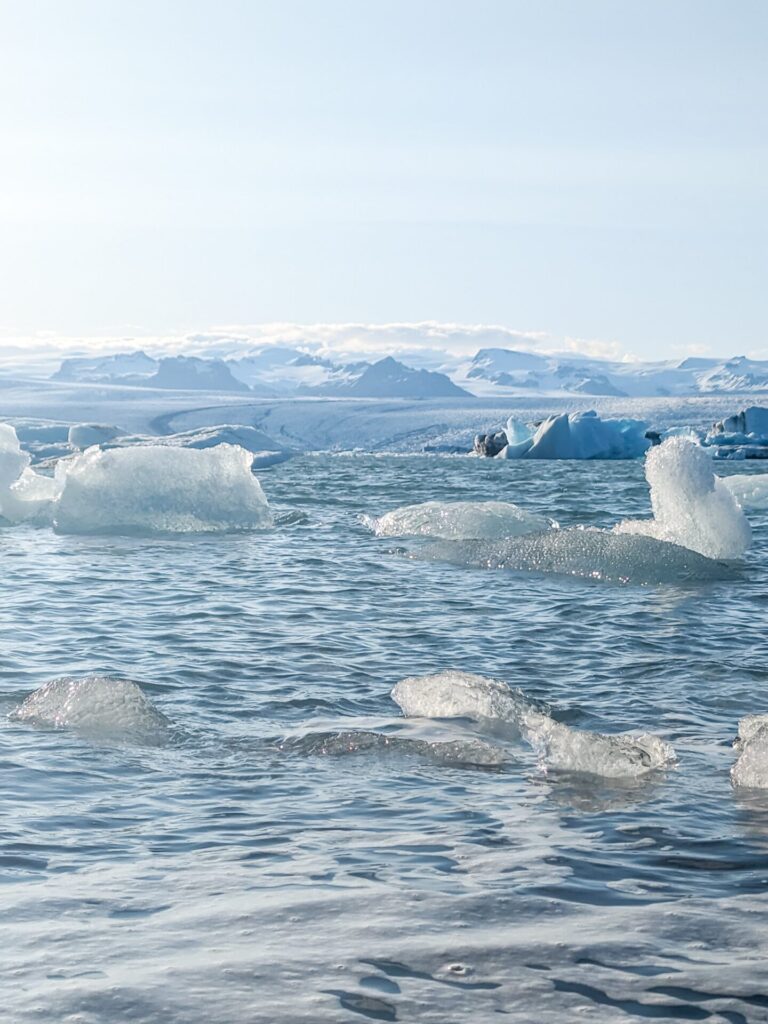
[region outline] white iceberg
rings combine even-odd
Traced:
[[[764,789],[768,788],[768,714],[753,714],[744,717],[739,721],[738,735],[734,745],[739,755],[730,772],[731,779],[733,786]]]
[[[768,508],[768,474],[738,474],[720,478],[720,483],[728,489],[742,509],[763,509]]]
[[[68,434],[68,443],[72,448],[83,450],[94,445],[100,445],[112,441],[121,436],[124,432],[118,427],[104,424],[90,423],[82,423],[70,427]]]
[[[392,689],[392,697],[406,716],[433,718],[469,718],[483,725],[513,725],[531,745],[543,768],[582,773],[609,778],[633,778],[673,765],[676,760],[674,749],[661,738],[647,733],[611,735],[575,729],[556,721],[546,712],[501,681],[458,671],[445,671],[430,675],[403,679]]]
[[[52,680],[30,694],[9,716],[10,720],[52,728],[70,728],[89,735],[131,737],[146,740],[159,739],[164,736],[169,724],[167,719],[152,703],[134,682],[101,676],[65,677]]]
[[[263,490],[251,471],[252,455],[241,448],[229,444],[203,450],[154,446],[103,450],[93,448],[57,467],[57,478],[62,490],[55,508],[54,526],[59,532],[83,534],[141,534],[237,531],[270,528],[274,523]]]
[[[751,530],[748,522],[730,490],[712,471],[712,462],[706,451],[682,437],[668,439],[648,453],[646,460],[646,474],[650,487],[653,518],[649,520],[629,520],[615,526],[616,533],[644,535],[683,546],[712,559],[739,559],[751,544]]]
[[[0,424],[0,517],[14,524],[38,518],[50,508],[58,492],[58,487],[52,478],[39,475],[30,468],[30,455],[22,450],[14,429],[6,424]]]
[[[512,503],[495,501],[474,502],[470,501],[443,502],[429,501],[424,503],[399,507],[378,518],[364,517],[364,522],[379,536],[426,536],[452,540],[471,539],[487,539],[517,536],[549,529],[553,523],[544,517],[527,511]]]
[[[571,459],[578,460],[601,459],[632,459],[642,456],[652,444],[646,436],[647,423],[632,419],[601,419],[593,409],[586,412],[556,415],[548,418],[526,437],[524,425],[515,416],[509,419],[506,432],[510,443],[495,457],[503,459]]]

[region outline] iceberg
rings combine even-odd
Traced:
[[[253,530],[272,527],[273,519],[261,486],[251,472],[252,454],[237,446],[223,444],[209,449],[175,448],[164,446],[149,446],[103,450],[95,447],[57,467],[56,477],[62,491],[55,506],[54,525],[58,532],[81,534],[157,534]]]
[[[377,536],[422,536],[456,540],[467,539],[487,539],[518,536],[551,528],[552,522],[544,517],[527,511],[512,503],[493,501],[474,502],[470,501],[442,502],[430,501],[424,503],[399,507],[378,518],[364,517],[364,521]]]
[[[768,788],[768,714],[753,714],[744,717],[739,721],[738,735],[733,745],[739,755],[730,772],[731,779],[733,786],[764,789]]]
[[[10,720],[56,729],[73,729],[92,736],[129,736],[146,741],[165,737],[169,724],[167,718],[158,710],[134,682],[102,676],[63,677],[52,680],[33,692],[7,716]]]
[[[647,423],[632,419],[601,419],[593,409],[586,412],[556,415],[546,419],[526,438],[524,427],[516,417],[510,418],[507,425],[508,444],[495,457],[505,459],[573,459],[577,460],[598,459],[632,459],[642,456],[652,444],[646,436]]]
[[[104,424],[88,423],[84,423],[71,426],[68,433],[68,444],[73,448],[83,450],[94,445],[101,445],[119,437],[124,433],[118,427]]]
[[[653,518],[649,520],[627,520],[615,526],[616,533],[643,535],[682,546],[712,559],[740,559],[751,544],[751,530],[748,522],[730,490],[712,471],[712,462],[706,451],[682,437],[672,437],[648,453],[646,461],[646,476],[650,487]]]
[[[497,569],[572,576],[599,581],[638,585],[683,584],[734,578],[734,569],[726,563],[709,558],[682,546],[643,535],[626,535],[606,530],[576,527],[493,541],[434,541],[410,553],[410,557],[421,560],[442,561],[468,568]]]
[[[39,475],[30,468],[30,455],[22,450],[14,429],[6,424],[0,424],[0,515],[4,520],[15,524],[30,520],[35,520],[49,509],[58,492],[57,484],[52,478]]]
[[[737,474],[727,477],[719,478],[721,484],[727,488],[742,509],[763,509],[768,508],[768,474]]]
[[[672,766],[676,761],[675,749],[659,737],[647,733],[611,735],[575,729],[556,721],[546,710],[530,701],[519,691],[511,689],[505,682],[459,671],[446,671],[426,676],[405,678],[396,684],[391,695],[407,717],[446,718],[470,718],[482,726],[512,725],[532,747],[542,768],[599,776],[605,778],[632,778]]]

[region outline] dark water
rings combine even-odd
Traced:
[[[303,457],[260,474],[267,496],[286,522],[270,534],[154,540],[59,537],[47,530],[16,528],[0,532],[2,712],[54,675],[100,672],[136,680],[174,724],[167,743],[155,747],[2,721],[0,793],[4,1010],[8,1020],[85,1022],[456,1021],[768,1020],[768,973],[762,955],[768,932],[768,795],[733,790],[728,775],[738,717],[768,708],[768,514],[753,515],[754,545],[733,578],[699,584],[642,586],[462,567],[403,558],[399,542],[372,537],[359,516],[426,499],[508,499],[567,524],[605,525],[649,510],[640,463],[498,463],[456,457]],[[498,677],[551,704],[557,718],[581,729],[652,731],[675,745],[680,764],[665,773],[622,782],[544,772],[522,744],[502,767],[473,767],[431,754],[430,743],[411,743],[388,692],[398,679],[449,668]],[[359,742],[369,732],[403,742]]]

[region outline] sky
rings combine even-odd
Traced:
[[[759,0],[214,0],[0,0],[0,347],[32,347],[43,338],[114,349],[121,338],[177,337],[259,324],[456,324],[552,339],[562,346],[642,358],[768,353],[764,278],[768,260],[768,74],[765,57],[768,5]]]

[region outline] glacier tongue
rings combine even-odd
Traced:
[[[446,718],[465,717],[484,723],[514,725],[535,750],[542,768],[576,772],[610,778],[632,778],[673,765],[676,760],[674,748],[660,738],[649,734],[630,734],[610,735],[574,729],[556,721],[546,712],[501,681],[458,671],[446,671],[426,676],[406,678],[397,683],[392,692],[392,697],[406,716]]]

